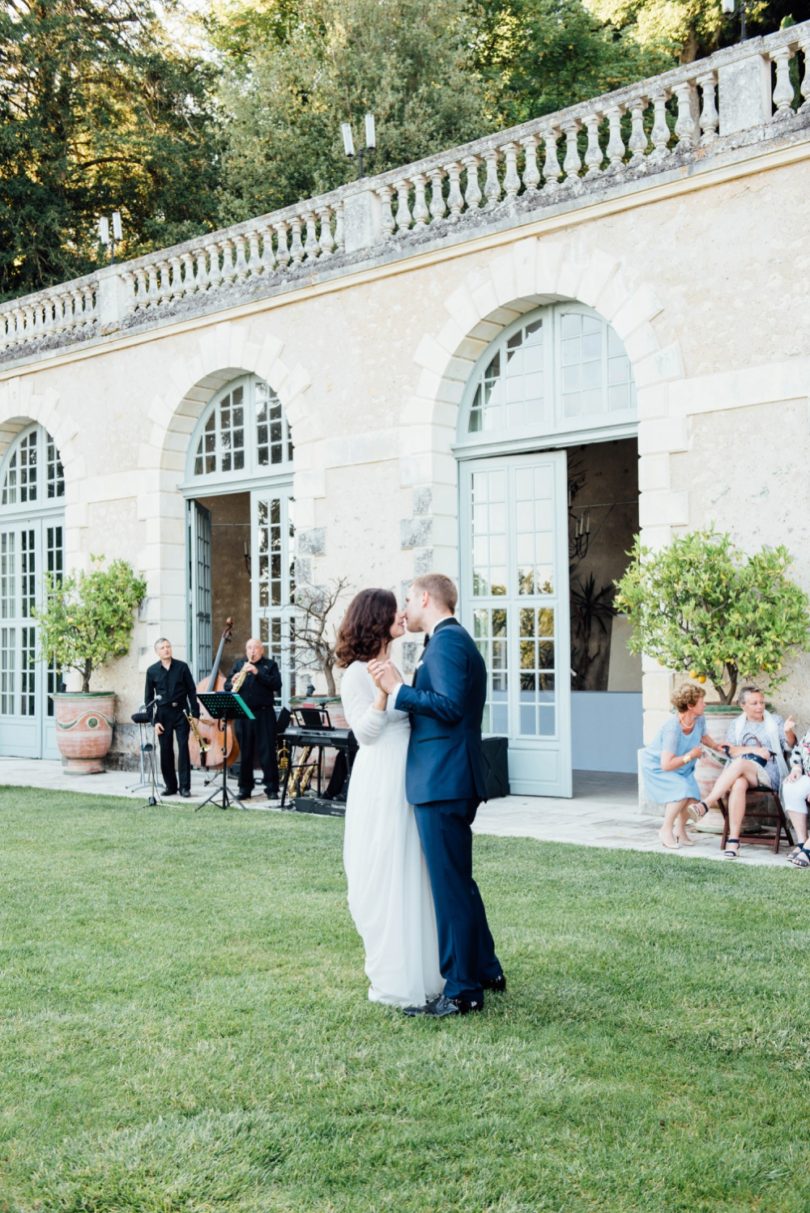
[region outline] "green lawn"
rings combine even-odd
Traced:
[[[92,1213],[201,1213],[213,1210],[298,1213],[535,1213],[539,1211],[802,1211],[810,1208],[808,1062],[810,874],[680,859],[484,838],[476,842],[479,879],[511,989],[489,999],[484,1014],[450,1022],[411,1020],[366,1001],[361,950],[346,909],[341,859],[342,823],[336,819],[167,807],[147,809],[119,800],[7,788],[0,792],[3,882],[0,915],[0,1210]]]

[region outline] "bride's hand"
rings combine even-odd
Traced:
[[[388,694],[394,693],[402,682],[402,678],[394,665],[390,662],[375,661],[369,662],[368,669],[376,685]]]

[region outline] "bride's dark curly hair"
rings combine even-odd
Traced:
[[[335,651],[337,664],[344,668],[356,661],[367,661],[377,657],[382,649],[391,639],[390,630],[397,613],[397,601],[392,591],[376,588],[361,590],[351,602],[339,627]]]

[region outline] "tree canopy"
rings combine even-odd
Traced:
[[[334,188],[355,176],[356,168],[343,154],[339,124],[350,120],[359,144],[366,110],[376,114],[378,146],[365,168],[375,173],[618,87],[738,38],[738,25],[702,0],[209,0],[7,0],[0,10],[0,298],[18,295],[88,272],[107,256],[96,242],[97,219],[119,209],[125,234],[118,256],[133,256]],[[747,0],[751,33],[769,32],[803,6],[794,0]]]
[[[228,114],[222,172],[221,211],[224,219],[241,219],[332,188],[352,178],[357,170],[344,156],[339,123],[350,120],[357,144],[362,140],[363,113],[374,111],[379,143],[368,167],[378,172],[481,134],[487,126],[483,81],[470,61],[463,0],[299,0],[293,13],[291,4],[264,6],[252,17],[243,5],[242,31],[265,32],[265,39],[254,38],[250,52],[242,50],[227,64],[220,98],[223,111]],[[233,28],[228,22],[223,31],[225,49],[233,44]]]
[[[172,49],[148,0],[8,0],[0,16],[0,295],[19,294],[88,271],[100,258],[95,235],[98,216],[119,209],[124,219],[125,253],[129,255],[182,238],[212,221],[210,199],[216,172],[214,133],[210,115],[211,70]]]

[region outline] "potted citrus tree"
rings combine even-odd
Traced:
[[[748,556],[727,535],[711,531],[696,531],[675,538],[667,547],[654,551],[642,545],[637,535],[625,575],[616,583],[615,608],[629,617],[632,629],[629,650],[650,655],[667,668],[714,687],[723,706],[733,704],[740,684],[764,677],[772,691],[786,679],[785,662],[789,649],[805,645],[810,634],[810,599],[787,575],[792,559],[786,547],[764,548]]]
[[[730,722],[739,712],[733,705],[739,686],[765,678],[771,692],[785,680],[785,662],[789,649],[806,644],[810,629],[809,596],[786,575],[792,561],[786,547],[764,548],[750,556],[739,549],[727,534],[698,530],[678,537],[669,546],[653,552],[636,538],[627,571],[616,584],[615,607],[628,616],[633,631],[628,646],[632,652],[649,654],[665,667],[715,688],[719,702],[706,704],[708,732],[718,741],[724,740]],[[702,794],[709,791],[720,769],[708,755],[698,760],[696,775]],[[712,813],[701,825],[702,831],[722,832],[720,813]]]
[[[109,661],[126,655],[129,651],[135,612],[146,594],[146,583],[124,560],[114,560],[105,568],[101,559],[93,557],[93,569],[60,579],[47,578],[45,605],[33,613],[40,627],[40,645],[44,659],[62,674],[72,670],[81,677],[81,690],[54,693],[56,738],[66,771],[76,774],[100,772],[112,741],[115,695],[112,691],[91,691],[91,680],[94,673]]]

